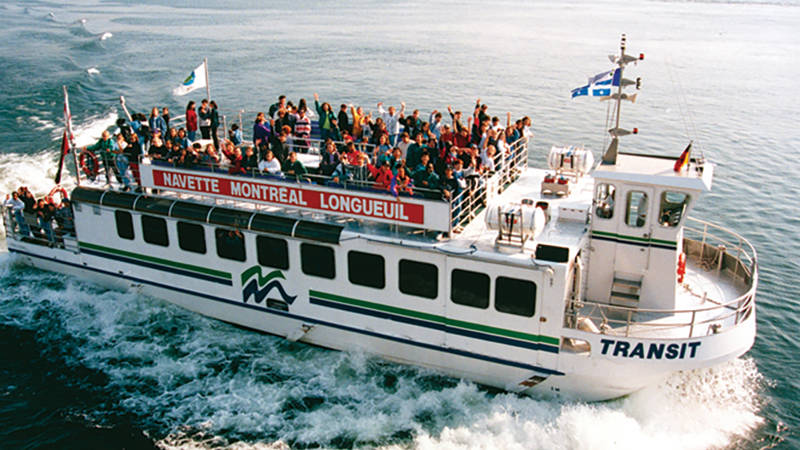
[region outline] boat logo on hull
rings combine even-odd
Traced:
[[[280,270],[274,270],[266,275],[262,275],[261,268],[259,265],[255,265],[242,272],[241,276],[242,286],[242,298],[243,302],[247,303],[251,296],[254,297],[254,303],[261,304],[271,291],[276,290],[280,296],[282,301],[289,305],[293,303],[297,297],[288,295],[280,282],[286,278]]]

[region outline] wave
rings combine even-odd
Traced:
[[[103,426],[105,418],[123,411],[134,416],[161,448],[239,445],[243,448],[330,447],[363,447],[474,448],[701,448],[726,446],[750,434],[764,422],[759,414],[762,379],[752,359],[740,359],[712,369],[675,374],[660,386],[645,389],[621,400],[596,404],[551,402],[483,389],[471,382],[446,377],[432,371],[388,363],[361,353],[328,351],[229,326],[130,291],[122,292],[106,289],[69,277],[30,270],[10,269],[5,258],[0,258],[0,273],[16,287],[4,290],[2,321],[22,328],[39,330],[40,338],[55,346],[71,341],[77,348],[64,350],[71,362],[103,373],[113,394],[86,414],[93,426]]]
[[[93,144],[100,138],[103,131],[115,125],[115,123],[118,117],[117,113],[113,111],[109,111],[108,113],[102,116],[91,117],[83,122],[78,124],[73,123],[73,133],[75,137],[75,144],[78,148]]]
[[[99,37],[100,40],[103,41],[111,38],[114,35],[110,32],[103,32]]]
[[[89,75],[95,75],[100,73],[100,72],[96,67],[92,67],[86,70]]]

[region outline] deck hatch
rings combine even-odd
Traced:
[[[334,244],[338,244],[343,227],[339,226],[301,220],[297,225],[294,233],[294,237],[301,238]]]
[[[231,228],[248,229],[250,219],[254,212],[239,211],[231,209],[218,207],[214,207],[211,211],[208,219],[208,223],[226,226]]]
[[[298,220],[289,218],[256,213],[250,225],[250,231],[263,232],[291,236],[295,224]]]
[[[170,199],[158,198],[144,196],[140,196],[135,204],[135,210],[137,211],[161,215],[169,215],[170,208],[174,200]]]
[[[180,201],[176,201],[172,208],[170,215],[171,217],[196,221],[205,223],[208,216],[208,212],[213,207],[205,205]]]
[[[103,190],[92,189],[81,187],[77,187],[72,191],[70,199],[74,202],[79,202],[96,204],[100,204],[100,201],[105,191]]]
[[[139,194],[128,193],[115,191],[107,191],[101,201],[101,205],[132,210],[137,198]]]

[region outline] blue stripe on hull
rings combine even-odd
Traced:
[[[254,305],[226,299],[169,285],[100,269],[88,266],[67,262],[17,249],[9,248],[8,251],[69,266],[135,282],[149,285],[215,301],[297,320],[321,325],[346,331],[423,348],[508,366],[534,371],[548,375],[564,375],[564,373],[556,370],[539,367],[524,363],[452,348],[445,348],[435,345],[383,334],[372,331],[359,329],[314,318],[306,317],[278,310],[268,309]]]

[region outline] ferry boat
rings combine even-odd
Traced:
[[[70,193],[76,229],[53,243],[21,233],[10,216],[5,216],[8,249],[20,263],[84,278],[103,285],[156,297],[212,318],[296,341],[344,351],[363,351],[399,363],[421,366],[504,390],[548,398],[596,401],[620,397],[658,383],[674,372],[712,366],[739,357],[751,348],[756,333],[755,296],[758,275],[755,248],[737,232],[688,216],[692,208],[711,187],[714,165],[703,158],[644,155],[618,151],[618,138],[628,133],[619,127],[619,108],[629,81],[621,77],[625,65],[640,58],[626,54],[623,40],[615,71],[616,126],[610,130],[612,143],[597,165],[588,149],[553,147],[545,170],[529,167],[527,138],[513,143],[508,161],[457,197],[446,200],[437,195],[394,195],[355,181],[334,186],[318,178],[296,181],[254,174],[230,175],[218,167],[181,168],[143,158],[140,165],[142,193],[124,192],[114,184],[84,182]]]

